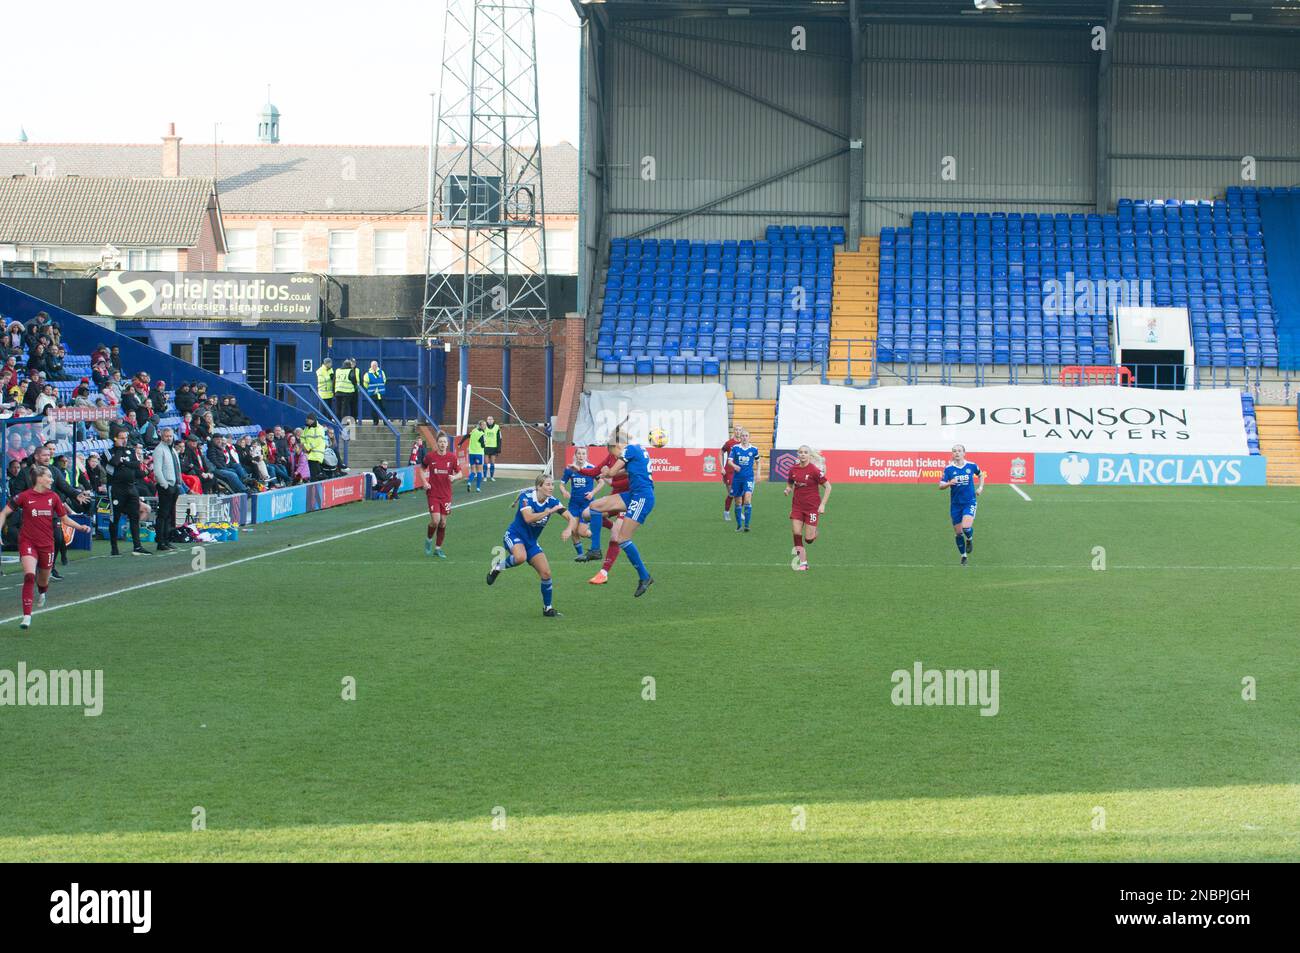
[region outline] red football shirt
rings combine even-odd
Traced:
[[[611,491],[616,494],[620,494],[628,491],[630,484],[630,479],[625,469],[613,476],[611,483]],[[604,461],[597,465],[597,471],[607,467],[612,468],[618,463],[620,458],[609,452]]]
[[[460,467],[456,454],[449,452],[445,454],[431,452],[426,455],[424,463],[427,485],[426,493],[430,499],[447,502],[452,500],[451,476],[460,472]]]
[[[19,536],[19,541],[39,549],[49,550],[54,548],[53,517],[65,515],[67,511],[57,493],[52,491],[42,492],[30,489],[24,491],[10,501],[10,506],[15,509],[21,509],[23,515]]]
[[[824,471],[812,462],[802,466],[796,464],[790,471],[787,481],[790,486],[794,487],[793,500],[793,508],[805,512],[816,512],[821,503],[819,487],[827,482]]]
[[[725,462],[724,467],[724,472],[735,469],[729,458],[730,450],[735,446],[739,445],[741,442],[733,438],[728,440],[722,445],[721,452],[722,458]]]

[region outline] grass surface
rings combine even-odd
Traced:
[[[1293,859],[1300,850],[1300,667],[1295,620],[1300,618],[1300,496],[1285,488],[1215,489],[1028,488],[1031,503],[998,485],[982,496],[973,567],[958,569],[945,495],[929,487],[837,487],[808,574],[790,572],[788,503],[776,485],[760,485],[750,535],[721,520],[718,487],[662,484],[653,518],[636,537],[657,585],[634,601],[635,572],[621,559],[607,587],[593,587],[552,524],[542,538],[553,564],[559,621],[542,619],[536,574],[512,568],[489,590],[482,578],[510,515],[504,480],[453,514],[445,563],[423,556],[422,498],[347,506],[246,531],[239,543],[207,547],[207,571],[190,572],[191,556],[79,560],[52,592],[56,605],[166,578],[172,580],[38,615],[30,634],[0,624],[0,667],[104,669],[104,714],[87,719],[78,708],[0,708],[0,859],[1063,859],[1118,860]],[[902,707],[891,704],[892,671],[925,667],[999,670],[1000,713],[986,718],[974,707]],[[16,577],[5,575],[0,594],[17,611]],[[194,807],[206,810],[207,831],[190,831]],[[1241,699],[1245,676],[1257,680],[1258,700]],[[343,678],[356,678],[356,701],[341,699]],[[1096,546],[1105,547],[1106,570],[1093,571]],[[655,700],[642,699],[645,677],[654,678]]]

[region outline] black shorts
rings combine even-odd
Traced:
[[[484,455],[489,456],[494,456],[499,455],[500,447],[488,447],[484,446]]]

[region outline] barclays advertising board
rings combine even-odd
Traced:
[[[261,523],[307,513],[307,485],[300,485],[257,494],[255,519],[257,523]]]
[[[1075,453],[1058,454],[1038,453],[1035,457],[1035,484],[1103,486],[1263,486],[1266,482],[1266,459],[1261,456],[1160,456],[1154,455]]]

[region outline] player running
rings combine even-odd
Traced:
[[[976,514],[978,496],[983,492],[985,476],[976,463],[965,460],[965,445],[957,444],[952,449],[952,463],[944,469],[938,488],[950,488],[950,513],[962,566],[966,566],[968,557],[973,551],[973,525]]]
[[[564,510],[564,504],[553,496],[554,480],[549,474],[542,474],[536,478],[534,491],[523,491],[516,501],[517,513],[502,538],[507,554],[492,566],[485,580],[490,587],[502,571],[527,562],[533,566],[539,576],[544,616],[552,618],[559,616],[552,603],[552,581],[548,561],[538,541],[543,530],[551,515]]]
[[[732,477],[734,476],[735,469],[730,459],[730,452],[732,448],[740,443],[741,426],[737,425],[733,429],[732,436],[721,446],[721,458],[724,462],[721,475],[725,495],[724,502],[724,521],[730,520],[733,500],[730,490]]]
[[[609,473],[612,480],[619,472],[626,472],[628,482],[626,491],[596,500],[591,506],[592,511],[611,513],[622,511],[623,517],[613,528],[610,549],[619,548],[637,570],[639,579],[634,596],[641,597],[654,582],[647,569],[632,538],[638,528],[645,523],[654,506],[654,486],[649,467],[649,456],[639,444],[629,443],[625,434],[616,433],[610,445],[618,459]],[[588,583],[599,585],[607,583],[609,565],[612,561],[607,555],[606,564]]]
[[[448,517],[452,508],[452,483],[461,477],[459,463],[455,454],[450,451],[450,439],[446,433],[441,433],[436,438],[435,447],[426,454],[422,465],[425,469],[426,491],[429,513],[425,549],[426,554],[443,559],[447,558],[442,549]]]
[[[811,545],[817,537],[819,529],[819,517],[825,513],[826,506],[832,491],[832,485],[826,480],[824,459],[806,444],[798,448],[797,462],[791,469],[787,479],[786,495],[793,493],[791,515],[794,549],[799,561],[794,571],[807,571],[809,567],[806,546]]]
[[[33,610],[34,589],[39,591],[36,607],[44,607],[55,554],[54,532],[77,528],[76,524],[68,518],[67,511],[57,493],[52,491],[53,478],[49,468],[36,464],[32,469],[33,488],[24,491],[11,499],[0,512],[0,536],[10,515],[20,509],[22,516],[18,545],[21,566],[24,574],[21,597],[23,615],[20,625],[22,629],[30,628]]]
[[[560,491],[568,500],[566,512],[567,525],[561,535],[563,541],[572,540],[577,554],[575,561],[581,562],[600,557],[600,553],[597,545],[599,540],[598,529],[590,556],[584,553],[582,539],[593,537],[593,527],[583,520],[591,500],[591,495],[598,482],[599,470],[588,463],[586,446],[574,446],[574,463],[564,469],[560,483]]]
[[[730,490],[735,506],[736,514],[736,531],[749,532],[752,512],[752,496],[757,476],[760,451],[749,443],[749,432],[743,428],[739,430],[741,442],[732,447],[729,458],[735,469]]]

